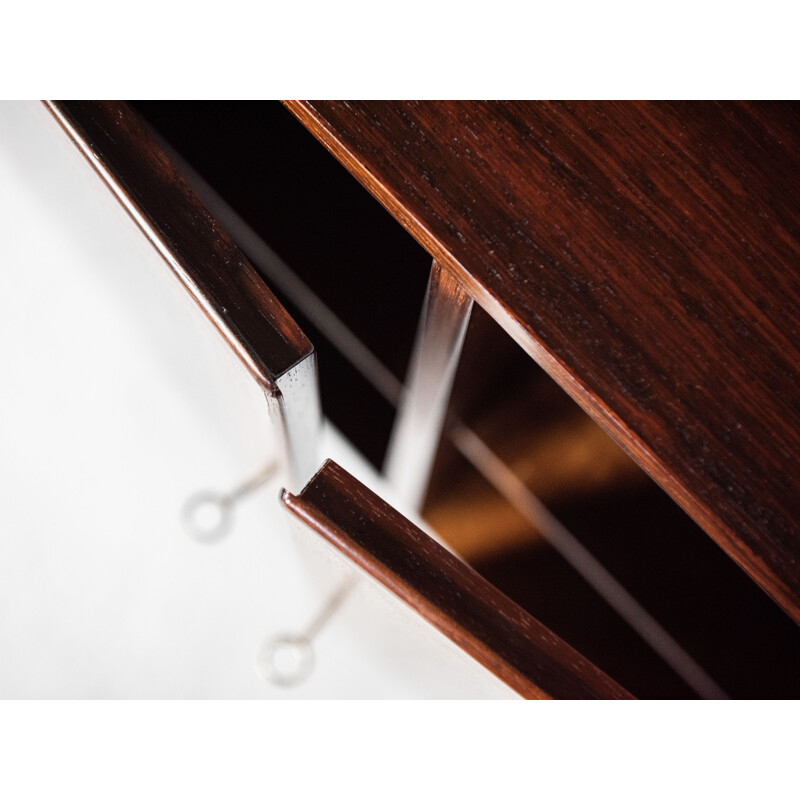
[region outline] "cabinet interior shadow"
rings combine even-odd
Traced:
[[[405,377],[432,259],[370,195],[279,102],[187,102],[151,101],[130,104],[196,171],[373,352],[400,381]],[[314,344],[318,352],[323,412],[376,467],[381,467],[394,417],[394,408],[373,389],[287,296],[265,276],[267,283]]]

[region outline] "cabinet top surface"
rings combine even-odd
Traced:
[[[325,102],[290,102],[291,110],[446,268],[453,270],[475,297],[626,450],[795,618],[800,620],[800,469],[799,317],[800,281],[800,108],[797,104],[697,103]]]

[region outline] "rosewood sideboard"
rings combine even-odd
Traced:
[[[290,102],[273,108],[263,130],[287,127],[309,153],[307,162],[290,149],[272,154],[271,183],[245,193],[247,170],[231,171],[237,152],[222,135],[253,137],[261,108],[197,105],[56,102],[50,109],[264,390],[266,404],[282,432],[287,510],[524,696],[617,697],[661,692],[626,685],[641,663],[613,655],[613,636],[584,659],[565,626],[557,636],[536,618],[538,606],[513,603],[514,585],[492,580],[478,554],[502,551],[504,516],[487,511],[501,494],[542,553],[551,547],[600,594],[586,608],[611,604],[697,696],[758,695],[711,674],[714,659],[691,655],[628,593],[585,538],[568,530],[546,502],[548,490],[569,516],[568,460],[579,453],[576,483],[595,499],[621,475],[661,497],[652,514],[667,521],[624,542],[635,574],[637,547],[671,555],[676,572],[664,562],[664,576],[691,574],[722,619],[730,584],[730,614],[753,615],[743,629],[763,632],[764,696],[784,696],[800,690],[800,327],[800,108],[793,103]],[[382,415],[389,419],[376,460],[401,499],[394,508],[314,452],[321,391],[323,413],[340,426],[369,426]],[[415,251],[407,269],[381,254],[354,256],[359,269],[318,264],[293,279],[269,245],[269,216],[302,263],[329,214],[342,240],[371,242],[368,229],[391,225],[399,253]],[[319,220],[309,213],[287,234],[277,187],[282,173],[303,201],[318,194]],[[327,390],[325,337],[341,351],[367,389]],[[551,444],[552,458],[526,474],[497,453],[543,452],[565,418],[584,419]],[[497,411],[501,424],[472,424],[469,409],[517,393],[516,412]],[[417,512],[476,572],[405,519]],[[546,585],[548,570],[524,573],[522,550],[513,550],[515,580]],[[733,632],[716,656],[722,665],[736,659]],[[666,580],[660,591],[669,609],[683,588]],[[480,517],[483,526],[475,541],[457,538]],[[525,372],[538,391],[509,388]],[[333,177],[314,185],[315,158]],[[593,623],[588,615],[583,625],[589,650]],[[642,588],[659,584],[658,567]],[[269,158],[250,149],[250,164]],[[691,629],[693,610],[679,609]],[[466,478],[470,464],[483,478]],[[339,165],[368,190],[368,198]]]

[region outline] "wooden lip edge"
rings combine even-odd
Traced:
[[[294,495],[282,488],[279,499],[290,513],[317,533],[376,581],[417,613],[443,635],[525,699],[554,699],[517,668],[500,656],[480,639],[456,622],[454,627],[452,617],[416,592],[413,586],[389,571],[371,556],[370,552],[353,541],[343,529],[326,515],[311,507],[302,497],[306,488],[327,471],[334,469],[345,471],[333,460],[327,458],[299,495]],[[545,628],[554,637],[583,661],[617,693],[613,699],[636,699],[631,694],[565,642]],[[420,534],[446,553],[448,552],[417,528]],[[464,564],[465,569],[472,569]],[[529,613],[525,614],[535,620]]]
[[[344,533],[331,521],[326,518],[327,526],[321,523],[319,515],[315,514],[302,500],[302,494],[294,495],[283,489],[280,495],[280,499],[289,512],[321,536],[371,577],[376,580],[396,597],[415,611],[430,624],[512,689],[525,699],[553,699],[514,668],[503,662],[505,669],[501,675],[491,668],[490,651],[483,643],[467,634],[468,642],[455,641],[448,635],[447,616],[432,604],[422,600],[413,600],[401,581],[395,580],[390,573],[382,572],[362,548],[348,546]],[[338,535],[332,535],[334,529]]]
[[[768,569],[763,559],[741,540],[705,500],[691,491],[682,480],[675,477],[653,450],[640,439],[608,405],[581,381],[532,331],[527,329],[502,302],[478,282],[461,263],[426,227],[419,219],[405,209],[400,198],[380,181],[338,137],[325,120],[308,101],[287,100],[283,103],[295,116],[403,226],[443,268],[447,269],[465,286],[472,297],[591,418],[702,528],[757,584],[775,602],[796,622],[800,625],[800,597],[776,574]]]
[[[63,101],[43,100],[42,103],[152,245],[260,387],[269,396],[280,399],[282,394],[277,384],[279,378],[315,353],[314,346],[292,319],[305,345],[298,353],[294,363],[279,372],[271,371],[265,361],[246,337],[238,335],[225,317],[236,311],[235,303],[223,310],[223,304],[200,289],[194,277],[199,270],[197,265],[178,260],[150,223],[147,211],[139,206],[95,152],[91,142],[84,139],[70,121],[61,106]],[[283,308],[264,280],[231,239],[245,269],[260,291],[249,295],[254,311],[262,318],[266,320],[264,296],[270,297],[274,303]],[[151,147],[159,152],[165,160],[170,160],[148,130]],[[211,215],[187,185],[187,190],[195,203]],[[120,103],[121,113],[135,114],[124,103]]]

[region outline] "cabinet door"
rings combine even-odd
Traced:
[[[275,420],[278,439],[290,485],[299,486],[310,477],[316,464],[315,448],[320,420],[316,359],[312,345],[235,244],[193,192],[152,132],[123,102],[48,102],[48,108],[155,248],[262,391],[270,415]]]
[[[621,699],[632,697],[620,686],[466,565],[330,459],[298,495],[283,492],[283,501],[297,523],[315,532],[363,573],[414,612],[422,625],[431,626],[524,698]]]

